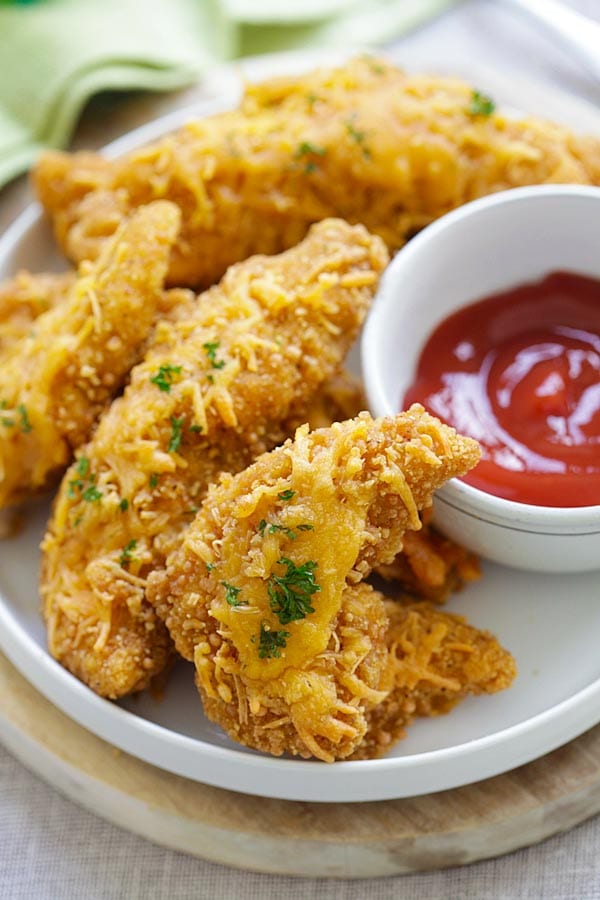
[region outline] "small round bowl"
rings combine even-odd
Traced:
[[[363,374],[371,413],[378,416],[396,414],[402,407],[402,399],[412,380],[422,348],[435,327],[450,314],[472,302],[541,277],[555,270],[568,270],[600,279],[600,188],[552,185],[523,188],[498,193],[461,207],[425,229],[398,253],[384,274],[376,300],[363,333],[361,350]],[[502,499],[454,478],[436,494],[434,520],[443,532],[485,558],[518,568],[548,572],[579,572],[600,569],[600,506],[559,508],[530,505]]]

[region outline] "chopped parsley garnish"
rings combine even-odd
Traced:
[[[126,498],[122,498],[119,504],[119,509],[123,512],[127,511],[127,510],[129,506],[129,500]]]
[[[265,532],[268,534],[282,533],[290,539],[295,540],[297,535],[295,531],[306,531],[313,530],[313,526],[307,523],[302,523],[293,527],[297,530],[278,524],[270,524],[263,518],[259,523],[258,528],[259,533],[264,536]]]
[[[202,345],[205,351],[213,369],[221,369],[226,365],[225,360],[217,360],[216,353],[221,343],[217,341],[215,342],[207,342]]]
[[[182,366],[175,366],[168,364],[160,366],[157,374],[150,378],[150,382],[158,386],[161,391],[169,393],[173,382],[174,375],[180,374],[182,370]]]
[[[13,419],[8,416],[3,416],[0,420],[2,425],[8,428],[13,427],[15,423],[14,423]],[[2,400],[0,403],[0,411],[7,410],[8,405],[6,400]]]
[[[468,110],[469,114],[476,116],[490,116],[494,112],[496,107],[494,102],[490,97],[483,94],[476,90],[472,92],[470,103]]]
[[[82,499],[88,502],[97,502],[101,500],[102,494],[95,484],[96,476],[90,474],[89,470],[90,466],[89,460],[85,455],[78,458],[75,468],[75,471],[78,477],[69,481],[67,496],[72,499],[77,497],[78,490]]]
[[[352,120],[346,122],[346,128],[349,135],[362,149],[363,156],[367,159],[371,157],[371,152],[368,147],[366,147],[364,143],[367,133],[363,131],[359,131],[355,126]]]
[[[241,592],[241,588],[238,588],[226,581],[221,581],[221,584],[226,588],[225,599],[229,606],[234,607],[238,607],[246,604],[246,601],[240,600],[238,599]]]
[[[306,100],[308,104],[311,109],[318,100],[319,99],[317,95],[313,93],[310,93],[306,95]]]
[[[156,488],[159,482],[159,478],[160,478],[159,474],[155,473],[151,473],[149,477],[149,487],[152,489]]]
[[[29,420],[25,405],[21,404],[16,406],[16,411],[19,415],[20,432],[24,434],[31,432],[33,428]],[[12,427],[16,424],[10,413],[13,411],[9,411],[6,400],[5,400],[0,403],[0,409],[9,413],[9,415],[2,416],[0,420],[4,427]]]
[[[202,433],[203,429],[203,426],[198,424],[194,424],[190,426],[190,432],[197,433]]]
[[[132,554],[135,549],[137,545],[137,541],[133,539],[128,542],[128,543],[123,550],[119,558],[119,562],[122,567],[126,568],[132,559]]]
[[[216,564],[214,563],[208,563],[207,561],[206,566],[207,572],[212,572],[216,566]]]
[[[292,499],[295,495],[296,491],[288,489],[278,493],[278,498],[283,501],[288,501]]]
[[[171,415],[170,420],[172,432],[168,447],[168,453],[176,453],[180,448],[184,422],[184,416],[177,418]]]
[[[82,497],[85,501],[90,502],[96,502],[102,499],[102,493],[98,490],[94,483],[91,483],[82,493]]]
[[[271,608],[282,624],[305,618],[307,614],[315,612],[310,602],[313,594],[320,591],[321,587],[316,583],[314,574],[318,564],[314,561],[307,561],[298,567],[290,558],[280,557],[278,564],[285,566],[287,571],[281,576],[271,574],[267,586]]]
[[[267,623],[262,622],[260,628],[258,655],[260,659],[271,658],[280,658],[280,649],[286,648],[286,639],[290,637],[290,633],[286,631],[272,631]]]
[[[304,158],[318,156],[324,156],[328,152],[326,148],[307,142],[302,142],[299,146],[295,154],[296,158]],[[306,162],[304,170],[307,174],[314,172],[317,168],[315,161],[309,158]]]

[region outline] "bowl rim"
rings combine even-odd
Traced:
[[[563,197],[571,197],[600,204],[600,186],[559,184],[525,186],[501,191],[469,202],[447,213],[426,227],[396,254],[384,272],[372,307],[362,332],[360,349],[362,370],[369,408],[375,416],[394,415],[398,412],[385,401],[384,380],[380,363],[381,355],[373,350],[378,346],[380,334],[387,320],[386,312],[394,297],[390,287],[401,275],[403,268],[415,258],[427,251],[427,247],[456,225],[468,218],[487,215],[491,210],[506,206],[518,206],[527,202],[535,203]],[[489,524],[500,524],[517,520],[543,527],[542,522],[548,527],[562,526],[581,529],[587,525],[596,525],[594,533],[600,533],[600,504],[581,507],[554,507],[523,503],[499,497],[454,478],[445,485],[439,493],[453,498],[463,512],[463,506],[469,507],[471,514],[493,517],[496,521]]]

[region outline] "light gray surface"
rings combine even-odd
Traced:
[[[600,900],[600,818],[536,847],[500,859],[456,870],[367,881],[329,881],[268,876],[239,872],[158,848],[99,820],[71,803],[33,776],[0,747],[0,899],[7,900],[157,900],[163,898],[204,900],[276,900],[363,900],[518,900]],[[600,105],[600,90],[566,54],[554,49],[547,39],[506,10],[495,7],[494,0],[471,0],[395,45],[396,50],[406,47],[411,59],[422,56],[424,64],[466,70],[470,62],[479,67],[499,70],[519,79],[534,78]],[[0,193],[0,230],[7,225],[16,198],[24,195],[19,183]],[[600,21],[600,0],[571,0],[570,5]]]

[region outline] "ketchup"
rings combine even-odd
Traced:
[[[552,507],[580,507],[600,504],[600,280],[565,272],[554,272],[538,282],[523,285],[468,305],[441,322],[422,350],[414,382],[404,397],[404,406],[418,400],[432,413],[481,443],[483,460],[462,480],[488,493],[518,502]]]

